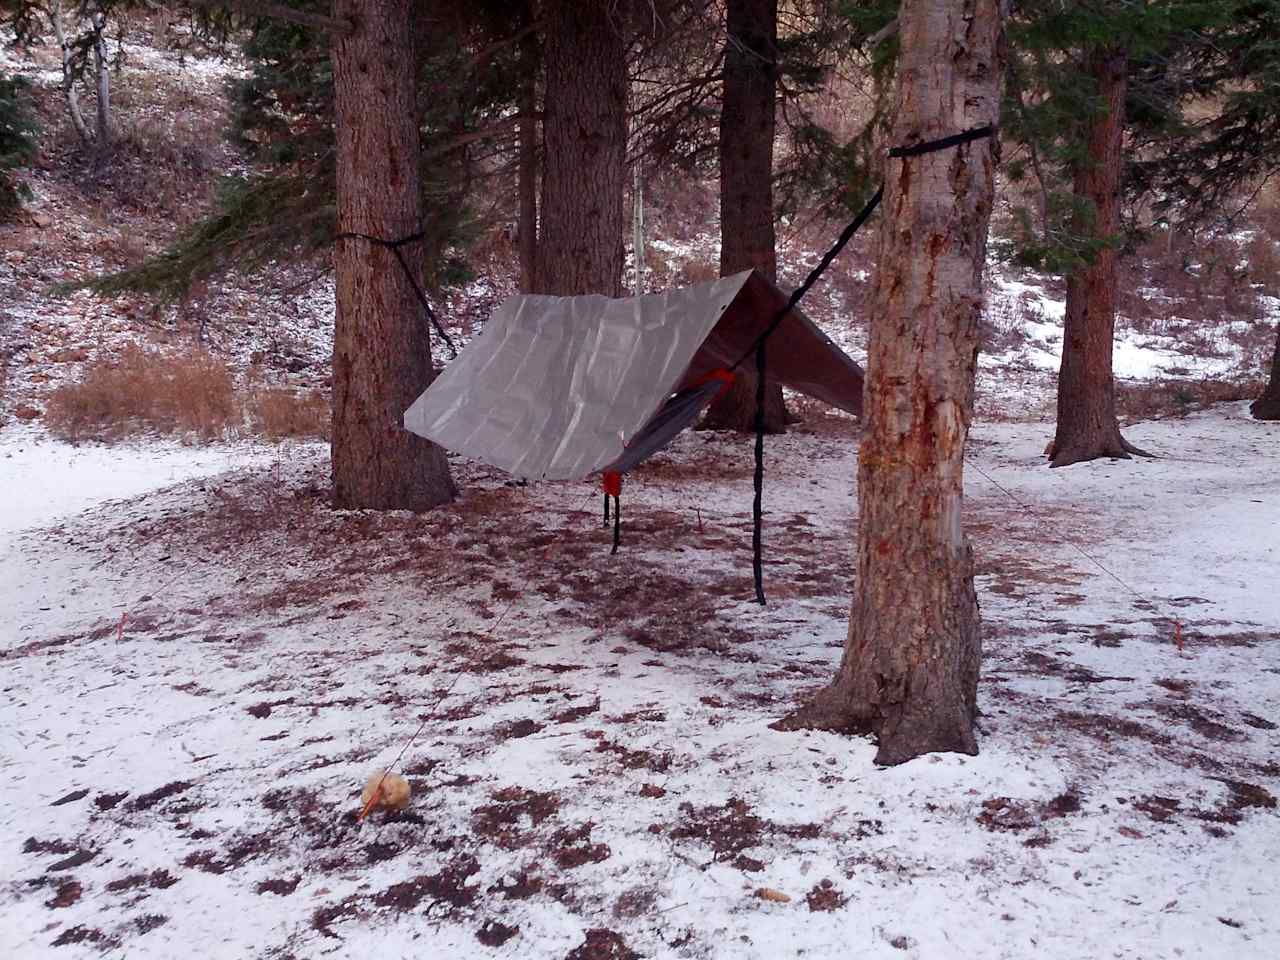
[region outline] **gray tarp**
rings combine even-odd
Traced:
[[[515,296],[500,305],[483,329],[404,414],[404,427],[441,445],[525,478],[572,479],[588,476],[617,459],[663,403],[679,387],[713,367],[730,365],[727,350],[744,349],[786,301],[778,289],[750,270],[730,277],[639,298]],[[770,341],[770,380],[775,378],[775,356],[780,366],[778,380],[856,413],[860,406],[861,370],[797,311],[791,313]]]

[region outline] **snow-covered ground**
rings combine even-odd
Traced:
[[[980,756],[934,756],[880,771],[867,741],[774,732],[768,725],[835,669],[849,603],[855,442],[846,422],[828,417],[770,443],[766,503],[767,609],[749,603],[750,442],[689,433],[627,483],[622,551],[612,558],[589,484],[506,485],[494,471],[455,462],[464,495],[454,506],[422,516],[335,512],[326,505],[324,449],[69,448],[8,429],[0,435],[0,674],[5,698],[0,753],[0,952],[15,957],[331,956],[694,957],[1271,958],[1280,955],[1274,863],[1280,848],[1280,661],[1280,486],[1280,430],[1229,404],[1185,418],[1134,425],[1128,437],[1163,459],[1045,469],[1046,424],[979,423],[971,446],[969,515],[986,630]],[[355,822],[363,779],[396,756],[422,721],[425,728],[399,763],[416,791],[407,811]]]

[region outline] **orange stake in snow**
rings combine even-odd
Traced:
[[[1181,620],[1175,620],[1174,640],[1178,651],[1181,656],[1184,650],[1184,646]]]
[[[117,642],[122,641],[125,624],[127,620],[127,612],[122,612],[120,621],[118,625],[117,638]]]

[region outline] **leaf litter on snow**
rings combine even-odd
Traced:
[[[612,558],[592,484],[507,485],[495,472],[455,460],[463,497],[430,514],[335,512],[326,501],[326,453],[314,445],[209,476],[200,462],[169,486],[8,537],[4,661],[13,727],[5,750],[6,932],[18,954],[168,956],[180,942],[217,942],[225,955],[412,949],[452,955],[765,957],[826,954],[852,938],[872,956],[933,955],[955,948],[990,957],[1092,955],[1117,949],[1269,956],[1280,935],[1267,907],[1266,850],[1275,845],[1280,677],[1273,664],[1280,610],[1255,579],[1273,556],[1277,493],[1258,481],[1280,458],[1275,431],[1228,407],[1135,428],[1134,439],[1167,459],[1048,472],[1040,465],[1043,425],[979,423],[974,464],[1035,509],[1027,515],[974,472],[968,494],[985,624],[980,756],[936,756],[877,771],[870,743],[823,734],[778,734],[768,724],[830,676],[841,652],[851,587],[854,445],[846,430],[816,425],[769,443],[765,503],[767,609],[750,603],[749,442],[693,432],[628,482],[622,552]],[[408,808],[358,819],[360,788],[423,726],[400,765],[414,796]],[[83,462],[86,478],[154,457],[145,444],[117,449],[112,464]],[[1172,643],[1170,616],[1183,621],[1183,649]],[[1124,591],[1093,560],[1139,591]]]

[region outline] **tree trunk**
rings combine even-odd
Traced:
[[[62,76],[61,89],[67,104],[70,119],[83,145],[87,147],[93,144],[93,136],[89,130],[82,113],[76,88],[77,68],[72,55],[72,48],[65,32],[61,0],[53,0],[49,10],[49,14],[61,52]]]
[[[723,277],[754,267],[771,280],[777,279],[772,182],[775,118],[777,38],[777,0],[729,0],[719,144],[720,176],[721,256],[720,272]],[[746,363],[735,372],[737,379],[712,402],[701,424],[701,428],[755,432],[756,380],[753,367]],[[772,434],[785,433],[787,416],[780,385],[772,385],[766,390],[765,431]]]
[[[613,298],[621,295],[625,224],[624,206],[627,84],[626,48],[615,4],[553,0],[544,7],[544,59],[546,66],[543,119],[543,178],[537,278],[538,292],[556,295],[602,294]]]
[[[443,450],[402,428],[403,412],[432,379],[428,325],[413,288],[391,249],[352,237],[337,243],[334,257],[337,304],[333,361],[332,462],[335,506],[346,508],[425,510],[450,501],[455,492]],[[420,147],[415,107],[416,70],[411,25],[412,0],[335,0],[334,15],[354,21],[355,31],[333,41],[338,230],[393,240],[412,234],[421,228]],[[400,248],[420,284],[423,266],[416,244]]]
[[[100,10],[92,16],[96,98],[96,129],[95,144],[97,161],[100,165],[109,157],[113,139],[113,127],[111,115],[109,66],[105,39],[106,13]]]
[[[1278,325],[1276,346],[1273,356],[1268,386],[1262,396],[1251,404],[1250,410],[1253,417],[1260,420],[1280,420],[1280,325]]]
[[[1122,439],[1116,414],[1113,357],[1117,249],[1109,244],[1098,251],[1092,262],[1068,277],[1062,356],[1058,386],[1057,429],[1049,454],[1052,468],[1103,457],[1128,458],[1130,453],[1144,453]],[[1123,51],[1112,50],[1092,54],[1085,68],[1096,83],[1104,108],[1092,118],[1087,138],[1087,158],[1075,170],[1073,189],[1077,199],[1093,209],[1092,217],[1077,215],[1074,228],[1078,233],[1109,241],[1119,230],[1119,197],[1128,59]]]
[[[845,652],[834,683],[811,703],[779,724],[784,728],[809,727],[872,733],[878,737],[877,763],[896,764],[932,751],[977,752],[973,728],[981,649],[971,549],[962,526],[964,448],[971,417],[988,222],[992,205],[996,141],[980,140],[965,146],[888,162],[882,211],[866,388],[866,429],[859,453],[857,579]],[[937,138],[998,121],[1001,64],[999,0],[904,0],[899,17],[902,47],[892,142],[904,145]]]
[[[531,33],[521,41],[521,58],[523,75],[520,81],[518,137],[518,184],[519,206],[518,241],[520,269],[520,292],[533,293],[537,288],[536,278],[538,239],[537,207],[538,141],[536,86],[538,71],[538,44],[536,35]]]

